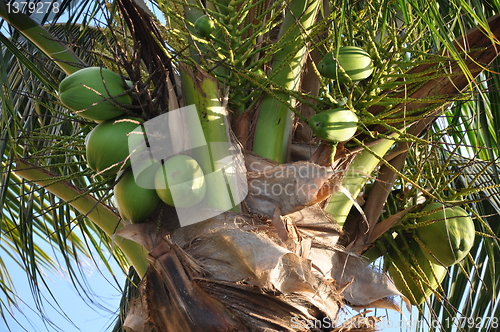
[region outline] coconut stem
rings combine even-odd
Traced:
[[[205,174],[207,183],[206,204],[211,207],[225,211],[230,210],[239,211],[238,202],[234,202],[234,192],[237,188],[238,178],[236,173],[235,178],[228,178],[224,170],[229,160],[235,161],[230,150],[233,145],[230,139],[226,108],[221,104],[217,80],[197,66],[194,70],[182,64],[180,66],[182,86],[186,105],[195,105],[197,110],[202,132],[190,131],[191,140],[200,144],[207,143],[206,148],[193,149],[193,158],[197,160]]]
[[[272,66],[273,70],[269,79],[275,84],[285,89],[294,91],[298,90],[303,66],[305,63],[304,58],[307,53],[306,31],[314,22],[321,2],[316,0],[292,0],[286,12],[280,33],[280,44],[286,45],[275,53]],[[278,92],[274,95],[265,94],[259,109],[259,114],[257,122],[253,150],[263,157],[282,163],[287,161],[288,148],[292,132],[293,113],[286,104],[295,104],[294,98],[287,92]]]
[[[63,200],[67,202],[77,210],[91,220],[109,236],[112,237],[123,225],[120,220],[119,216],[106,205],[96,200],[93,196],[88,194],[67,182],[54,180],[56,175],[43,170],[24,160],[18,159],[16,163],[17,167],[15,173],[19,176],[36,184],[41,186]],[[148,264],[146,260],[147,252],[144,247],[132,241],[124,239],[116,239],[115,243],[123,252],[141,277],[145,275]]]
[[[63,44],[58,41],[53,35],[44,28],[34,21],[28,16],[22,13],[12,13],[8,11],[5,5],[5,2],[0,2],[0,17],[3,19],[15,28],[34,44],[61,68],[68,75],[73,73],[85,66],[84,62],[79,57]]]
[[[356,156],[345,172],[342,182],[342,187],[346,190],[334,193],[331,197],[325,209],[325,211],[332,215],[340,226],[343,226],[354,203],[353,202],[365,185],[371,174],[375,169],[383,157],[394,143],[394,139],[382,139],[369,149],[365,149]],[[350,195],[350,197],[347,196],[347,191]]]

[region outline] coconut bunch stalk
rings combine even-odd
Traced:
[[[316,19],[320,5],[320,1],[292,0],[285,12],[278,39],[280,43],[286,45],[274,54],[272,66],[273,70],[270,75],[271,82],[281,89],[290,90],[298,90],[300,85],[302,71],[306,60],[308,39],[307,32],[314,23]],[[295,106],[295,101],[288,93],[276,91],[272,94],[265,94],[259,108],[259,114],[256,126],[254,146],[253,150],[261,156],[282,163],[287,161],[292,131],[293,114],[290,108]]]
[[[356,204],[356,199],[370,178],[370,175],[382,161],[387,152],[395,144],[393,139],[382,139],[371,146],[365,148],[355,156],[347,169],[342,181],[341,188],[330,197],[325,209],[330,215],[334,215],[337,223],[343,227],[352,207]],[[361,208],[358,204],[357,208],[361,210]],[[398,137],[395,135],[394,140]]]
[[[208,71],[214,71],[218,80],[229,87],[229,102],[243,121],[247,121],[250,112],[241,113],[248,109],[248,100],[254,100],[250,108],[260,109],[261,118],[272,116],[269,120],[258,120],[256,126],[257,133],[248,133],[258,141],[262,139],[261,133],[265,133],[266,142],[252,144],[259,149],[267,149],[271,146],[275,146],[277,155],[283,163],[283,156],[288,152],[292,129],[293,114],[290,107],[295,103],[290,97],[289,91],[298,90],[304,61],[306,61],[306,48],[309,28],[313,25],[320,5],[318,1],[294,1],[284,4],[255,1],[253,2],[236,2],[229,4],[210,2],[203,8],[190,1],[185,7],[186,24],[193,46],[200,54],[193,58]],[[215,27],[209,38],[201,39],[192,28],[200,14],[206,14],[214,21]],[[268,80],[262,68],[266,64],[272,68]],[[236,133],[237,137],[246,140],[246,136]],[[243,143],[245,147],[251,148],[250,144]],[[265,45],[271,41],[276,45]],[[261,101],[259,96],[265,91]],[[258,154],[266,155],[266,151]],[[279,28],[276,22],[280,22]],[[240,126],[246,126],[246,122]],[[283,10],[284,16],[280,14]]]
[[[181,78],[184,101],[186,105],[195,105],[201,125],[201,130],[190,130],[190,142],[199,142],[200,146],[207,142],[207,149],[195,149],[192,156],[199,162],[204,174],[212,174],[217,176],[208,177],[206,200],[208,206],[222,210],[238,210],[239,201],[235,202],[235,197],[239,197],[237,185],[239,181],[245,181],[245,179],[239,179],[237,175],[233,178],[226,178],[222,170],[229,157],[236,167],[242,167],[241,172],[245,173],[243,161],[231,153],[233,147],[239,151],[239,147],[233,143],[231,139],[227,109],[222,105],[218,82],[199,67],[194,70],[181,64]],[[227,191],[228,195],[220,194]]]
[[[58,197],[72,205],[76,210],[85,215],[109,236],[113,237],[116,232],[123,226],[116,212],[112,210],[109,206],[98,201],[93,196],[65,181],[61,181],[58,175],[39,168],[35,165],[25,160],[21,159],[17,161],[15,173],[19,176],[25,179],[33,182],[51,192]],[[146,272],[147,266],[144,259],[147,254],[143,247],[132,241],[122,239],[116,242],[139,275],[143,275]]]

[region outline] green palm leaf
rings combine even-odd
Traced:
[[[27,157],[47,170],[61,175],[59,181],[68,181],[78,187],[94,192],[105,185],[91,178],[83,157],[83,137],[91,128],[63,109],[54,93],[64,75],[55,64],[17,32],[12,31],[10,36],[0,35],[2,61],[1,68],[1,115],[0,119],[2,138],[0,142],[1,158],[1,182],[0,199],[2,203],[0,251],[24,270],[29,278],[32,292],[39,310],[43,313],[44,301],[40,287],[47,287],[45,279],[46,270],[56,272],[65,270],[77,289],[82,289],[81,294],[90,294],[79,262],[97,254],[94,259],[104,262],[111,273],[115,273],[107,262],[106,252],[116,252],[114,256],[118,264],[126,268],[128,264],[121,253],[114,246],[111,239],[66,202],[37,185],[21,179],[13,173],[17,158]],[[106,39],[101,31],[87,26],[79,16],[73,17],[79,23],[47,26],[48,31],[64,45],[72,45],[83,61],[98,65],[99,58],[89,51],[104,43]],[[0,286],[7,302],[2,302],[2,315],[9,311],[8,307],[12,305],[16,307],[19,301],[14,290],[15,283],[9,276],[9,268],[3,259],[0,263],[2,279]],[[98,199],[108,203],[109,189],[97,193]],[[57,262],[51,253],[52,249],[61,254],[62,260]],[[87,12],[84,6],[81,13]]]

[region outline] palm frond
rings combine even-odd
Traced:
[[[93,297],[86,280],[85,264],[78,264],[89,259],[104,262],[106,267],[112,274],[121,272],[112,270],[105,252],[109,252],[124,269],[128,268],[128,263],[106,234],[68,204],[43,188],[21,179],[13,173],[16,158],[28,158],[37,165],[60,175],[59,180],[67,181],[78,187],[94,193],[97,199],[110,204],[109,195],[111,185],[98,178],[93,178],[88,171],[84,158],[84,138],[91,128],[88,123],[82,121],[62,107],[55,93],[61,79],[65,76],[53,62],[17,32],[10,30],[8,35],[0,35],[1,74],[1,92],[0,121],[2,136],[0,142],[1,157],[0,174],[1,230],[0,251],[24,270],[29,278],[32,291],[38,311],[43,313],[45,300],[40,289],[49,286],[45,281],[47,270],[57,273],[64,271],[82,296],[87,296],[90,302],[98,303]],[[75,23],[50,24],[45,27],[58,41],[70,48],[87,64],[100,65],[103,59],[92,51],[98,45],[105,44],[106,38],[101,30],[90,26],[88,14],[96,12],[95,4],[86,3],[70,14]],[[9,268],[2,259],[0,266],[2,281],[0,287],[6,302],[2,304],[2,316],[13,308],[19,308],[13,281],[9,275]],[[53,251],[60,254],[61,260],[54,260]]]

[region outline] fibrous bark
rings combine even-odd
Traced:
[[[278,165],[263,160],[254,165],[248,181],[260,178],[282,185],[295,182],[295,190],[300,190],[300,183],[315,183],[315,192],[295,204],[287,196],[259,197],[267,204],[248,204],[255,209],[259,209],[259,205],[268,207],[254,214],[251,207],[248,213],[227,212],[199,223],[167,231],[167,224],[176,224],[174,210],[168,209],[159,220],[127,226],[117,234],[140,243],[149,251],[149,270],[139,286],[140,294],[129,313],[124,325],[131,331],[315,331],[310,323],[328,319],[332,326],[341,325],[337,322],[340,308],[347,304],[357,309],[372,307],[399,309],[391,297],[401,295],[384,274],[370,266],[360,257],[349,253],[337,244],[342,231],[323,211],[317,194],[331,190],[339,179],[337,170],[323,168],[306,162]],[[361,330],[368,331],[374,328],[375,318],[370,326],[364,324]],[[288,209],[285,215],[280,211]],[[266,181],[260,181],[262,187]],[[357,328],[362,325],[352,324]]]

